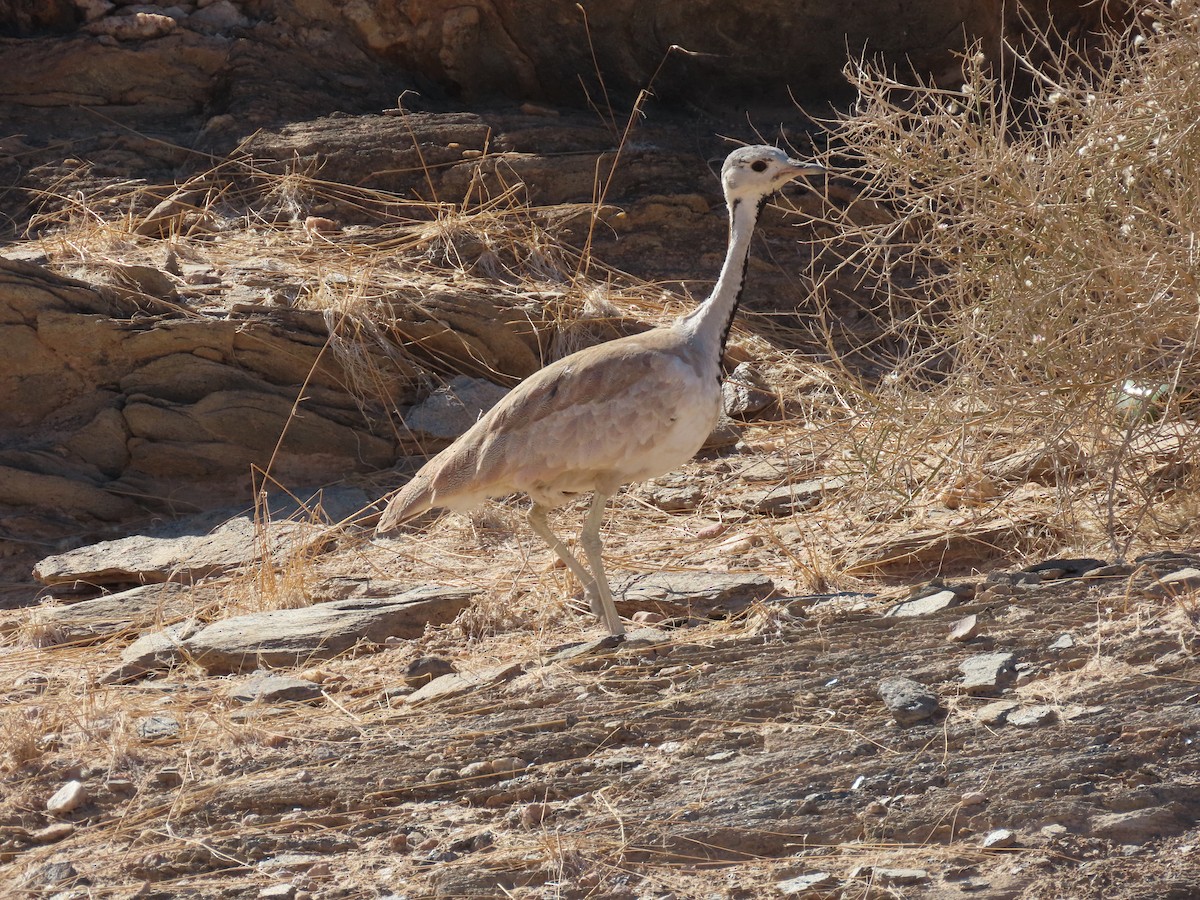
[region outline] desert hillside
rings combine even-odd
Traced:
[[[823,4],[357,3],[185,0],[171,6],[90,0],[0,0],[0,801],[0,898],[229,898],[1188,898],[1200,895],[1200,670],[1195,659],[1200,577],[1197,276],[1200,12],[1190,0],[1161,5]],[[717,174],[724,156],[741,143],[774,143],[829,170],[777,192],[762,211],[724,360],[723,417],[693,461],[611,498],[601,535],[625,639],[605,637],[576,580],[530,529],[521,495],[375,534],[381,501],[523,379],[570,352],[669,322],[706,298],[725,256],[728,222]],[[588,505],[583,497],[550,517],[573,546]]]

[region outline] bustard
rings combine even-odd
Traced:
[[[732,151],[723,165],[721,179],[730,219],[729,244],[713,293],[700,305],[671,324],[580,350],[545,367],[522,382],[460,437],[425,464],[410,481],[390,498],[376,531],[383,534],[434,507],[466,512],[489,498],[524,492],[531,497],[530,525],[585,587],[592,610],[614,636],[624,633],[603,567],[600,529],[607,499],[623,485],[664,474],[693,457],[715,426],[722,408],[721,359],[742,291],[752,234],[765,199],[792,179],[825,172],[820,165],[794,160],[773,146],[748,146]],[[547,512],[590,490],[594,497],[579,537],[590,571],[549,528]]]

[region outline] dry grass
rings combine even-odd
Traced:
[[[1077,551],[1125,556],[1144,546],[1195,542],[1198,479],[1191,397],[1197,380],[1193,176],[1200,88],[1175,74],[1200,66],[1186,4],[1143,17],[1133,31],[1110,34],[1108,54],[1099,62],[1046,40],[1038,52],[1012,47],[1002,61],[967,56],[962,90],[901,83],[866,61],[847,70],[861,97],[855,107],[828,124],[827,163],[839,172],[818,204],[806,199],[801,224],[823,203],[824,218],[805,230],[815,308],[811,316],[753,316],[730,349],[760,365],[779,392],[778,416],[746,431],[747,446],[781,463],[791,480],[837,474],[848,484],[816,510],[736,528],[752,534],[751,545],[696,536],[729,515],[721,500],[744,489],[738,477],[708,463],[690,471],[710,487],[692,516],[665,514],[628,493],[606,532],[612,570],[718,566],[770,574],[789,592],[853,589],[898,561],[894,576],[960,564],[942,545],[962,539],[967,552],[1002,557]],[[222,269],[228,281],[259,286],[252,303],[319,312],[330,326],[327,348],[363,405],[395,411],[408,398],[461,371],[510,384],[523,374],[450,329],[429,329],[455,309],[504,320],[532,359],[545,362],[638,322],[659,323],[683,308],[680,296],[605,268],[590,252],[597,222],[609,215],[600,178],[593,203],[532,207],[519,181],[476,178],[461,198],[417,202],[397,194],[337,184],[293,167],[280,173],[237,156],[173,189],[181,205],[164,242],[138,236],[151,204],[143,187],[118,184],[92,193],[59,190],[34,225],[54,263],[85,276],[130,262],[162,266],[163,247],[177,260]],[[461,624],[459,636],[476,642],[501,633],[539,633],[562,625],[570,579],[552,569],[509,505],[495,505],[505,527],[437,527],[400,559],[345,539],[342,551],[368,570],[429,578],[464,578],[487,586],[487,598]],[[309,603],[320,554],[274,559],[246,576],[246,594],[229,611]],[[205,316],[206,285],[181,286],[185,314]],[[409,440],[401,415],[380,424]],[[561,530],[572,532],[579,510],[566,510]],[[902,543],[913,533],[929,538],[917,551]],[[1034,84],[1028,97],[1011,91],[1017,81]],[[503,553],[478,554],[494,538]],[[1049,59],[1032,72],[1022,59]]]
[[[1119,555],[1145,543],[1194,541],[1195,468],[1195,394],[1200,372],[1196,270],[1199,81],[1185,74],[1200,70],[1195,3],[1147,4],[1131,29],[1107,34],[1101,57],[1085,55],[1045,35],[994,60],[977,51],[963,60],[964,82],[959,91],[902,82],[865,60],[846,69],[860,96],[854,108],[830,123],[827,160],[855,178],[857,196],[837,215],[813,272],[824,314],[813,324],[837,369],[840,395],[852,399],[841,451],[891,502],[909,510],[966,490],[963,504],[982,509],[1004,503],[1023,473],[996,478],[995,461],[1017,450],[1079,455],[1082,463],[1030,478],[1055,490],[1054,541],[1102,548]],[[850,272],[857,281],[859,314],[878,326],[874,340],[857,343],[828,307],[833,289]],[[1034,85],[1027,97],[1010,87],[1019,81]]]

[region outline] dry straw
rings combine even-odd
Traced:
[[[822,297],[849,271],[875,301],[858,309],[877,326],[870,341],[854,341],[831,315],[822,317],[823,339],[857,404],[853,458],[893,497],[916,500],[956,489],[986,501],[1027,478],[1058,487],[1057,540],[1105,543],[1116,553],[1158,538],[1193,540],[1195,426],[1191,418],[1198,374],[1197,236],[1200,225],[1196,166],[1200,156],[1200,36],[1195,3],[1146,4],[1130,28],[1115,28],[1085,52],[1032,25],[1026,45],[1007,44],[995,60],[977,50],[964,56],[962,86],[902,82],[877,63],[856,62],[845,73],[859,94],[855,107],[826,125],[830,135],[829,162],[852,169],[859,193],[838,220],[814,271]],[[1011,466],[996,483],[998,459],[1025,450],[1026,471]]]

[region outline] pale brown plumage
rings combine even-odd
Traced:
[[[644,480],[671,470],[694,455],[717,422],[721,406],[720,363],[726,336],[740,296],[751,234],[762,201],[792,178],[824,171],[819,166],[797,162],[773,147],[748,147],[732,152],[723,167],[722,179],[730,214],[730,244],[719,280],[708,300],[673,324],[581,350],[544,368],[520,384],[451,445],[434,457],[390,499],[377,530],[383,534],[433,507],[467,511],[486,499],[525,491],[531,498],[530,525],[583,583],[594,611],[614,635],[623,633],[603,568],[599,533],[605,501],[623,484]],[[590,490],[595,495],[580,538],[591,572],[549,529],[545,513]]]

